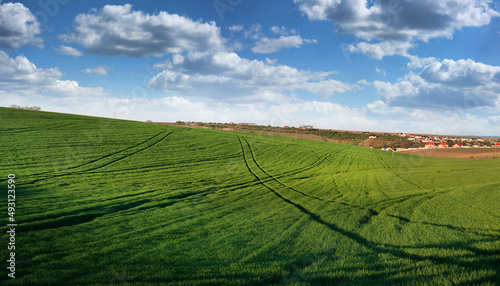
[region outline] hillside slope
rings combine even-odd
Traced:
[[[8,279],[6,267],[2,267],[1,285],[96,285],[114,283],[193,285],[301,284],[306,285],[335,284],[339,285],[380,284],[493,284],[500,279],[500,161],[424,158],[346,145],[266,135],[195,129],[54,113],[0,108],[1,159],[0,187],[7,190],[7,174],[16,174],[16,279]],[[0,249],[3,257],[9,256],[5,222],[1,227]],[[7,191],[1,199],[7,205]]]

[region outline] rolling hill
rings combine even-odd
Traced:
[[[129,283],[133,285],[267,285],[271,284],[332,285],[411,285],[496,284],[500,279],[500,161],[496,159],[482,160],[427,158],[387,152],[349,145],[266,135],[186,128],[145,123],[45,112],[0,108],[1,159],[0,176],[4,207],[0,244],[3,259],[1,285],[92,285]],[[9,173],[15,175],[16,280],[8,277],[8,236],[7,191]]]

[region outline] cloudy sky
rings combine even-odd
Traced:
[[[136,120],[170,121],[247,122],[276,126],[309,124],[321,128],[376,131],[429,133],[458,135],[500,135],[500,2],[483,0],[376,0],[287,0],[265,1],[248,0],[98,1],[41,0],[43,1],[0,1],[0,106],[21,105],[41,105],[42,110]]]

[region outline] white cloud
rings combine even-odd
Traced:
[[[370,85],[370,83],[369,83],[364,79],[357,81],[356,83],[360,85]]]
[[[492,66],[470,60],[461,60],[455,61],[446,59],[442,61],[433,61],[424,66],[422,70],[417,74],[411,72],[402,79],[396,83],[391,83],[378,81],[372,82],[378,92],[380,97],[387,103],[393,106],[413,107],[430,108],[442,110],[471,110],[481,108],[487,108],[498,111],[500,107],[500,66]]]
[[[253,24],[249,29],[245,30],[244,30],[243,34],[245,38],[249,38],[255,40],[257,40],[263,37],[262,28],[261,24]]]
[[[492,126],[500,127],[500,116],[491,116],[487,118],[489,124],[494,125]]]
[[[350,52],[359,52],[364,54],[374,59],[380,60],[386,56],[390,56],[399,55],[407,57],[409,56],[407,50],[413,47],[413,44],[408,42],[390,41],[386,41],[374,44],[363,42],[358,43],[355,45],[352,44],[347,47]]]
[[[101,96],[106,94],[101,87],[94,88],[86,87],[80,87],[78,82],[70,80],[61,80],[57,79],[54,84],[51,85],[39,86],[40,91],[44,92],[48,94],[53,94],[55,93],[64,96],[70,95],[74,96],[91,95],[96,95]]]
[[[360,108],[353,108],[326,101],[304,101],[293,99],[277,104],[253,104],[238,102],[228,103],[205,101],[198,101],[179,96],[169,96],[154,99],[142,98],[119,98],[107,96],[87,95],[69,95],[65,97],[13,95],[14,96],[0,96],[0,106],[8,106],[12,104],[41,106],[43,110],[96,116],[111,117],[116,113],[116,118],[142,121],[151,120],[160,122],[191,121],[224,122],[253,122],[264,125],[283,126],[298,126],[304,124],[309,124],[319,128],[328,128],[354,130],[427,133],[436,134],[471,135],[493,135],[500,133],[500,116],[493,116],[482,118],[468,113],[444,112],[433,110],[390,106],[382,101],[377,101]]]
[[[224,50],[224,40],[220,34],[220,30],[214,22],[204,23],[181,16],[163,11],[153,15],[138,11],[132,11],[132,6],[128,4],[122,6],[116,5],[106,5],[101,10],[92,12],[88,14],[81,14],[76,17],[73,24],[74,28],[67,34],[60,36],[63,41],[70,43],[78,43],[84,46],[86,51],[90,53],[112,56],[147,57],[152,56],[160,57],[166,54],[179,53],[186,51],[217,51]]]
[[[149,81],[149,87],[171,92],[177,92],[184,95],[196,95],[211,98],[215,98],[227,100],[240,100],[244,98],[261,98],[261,94],[279,93],[300,89],[315,93],[320,96],[325,97],[333,96],[336,92],[343,92],[360,89],[359,86],[338,81],[328,78],[333,72],[317,72],[303,71],[284,65],[279,65],[275,61],[268,59],[264,61],[250,60],[239,57],[236,53],[223,52],[215,53],[189,53],[185,56],[175,55],[169,61],[158,64],[156,68],[166,68]],[[273,101],[272,97],[268,101]]]
[[[493,88],[500,83],[500,81],[495,77],[500,71],[500,66],[492,66],[470,60],[471,59],[454,61],[454,60],[445,59],[441,62],[436,61],[427,65],[420,74],[421,77],[428,82],[460,87],[491,87]]]
[[[386,71],[382,69],[376,68],[375,70],[378,74],[382,74],[382,75],[386,76]]]
[[[331,79],[323,80],[315,82],[306,82],[301,84],[296,87],[299,89],[303,89],[311,92],[316,94],[321,97],[329,97],[334,95],[334,93],[342,93],[353,90],[362,89],[358,86],[354,85],[335,80]]]
[[[317,43],[316,40],[303,39],[302,37],[297,35],[291,36],[282,36],[279,38],[270,38],[264,37],[258,40],[255,45],[252,49],[252,52],[257,53],[273,53],[283,49],[292,48],[296,48],[300,47],[304,43]]]
[[[272,32],[275,34],[281,35],[282,36],[286,36],[293,35],[297,34],[296,30],[287,28],[283,26],[279,27],[280,26],[274,26],[270,28],[271,32]]]
[[[417,56],[410,55],[407,57],[411,60],[407,65],[408,68],[411,69],[423,68],[423,67],[428,65],[432,63],[437,61],[437,59],[433,57],[421,58]]]
[[[67,55],[75,57],[79,57],[83,56],[83,53],[80,51],[72,47],[63,45],[59,45],[61,46],[58,48],[54,48],[58,54],[65,55]]]
[[[58,95],[82,95],[86,94],[99,95],[106,94],[101,88],[96,88],[80,87],[77,82],[68,80],[60,80],[62,74],[58,68],[54,68],[44,69],[38,68],[24,56],[18,56],[14,58],[10,58],[5,52],[0,51],[0,89],[10,94],[32,94],[42,93]]]
[[[231,33],[233,33],[240,32],[244,30],[244,27],[241,25],[234,25],[232,26],[231,26],[228,28]]]
[[[276,38],[272,37],[266,37],[262,31],[262,26],[259,24],[255,24],[246,30],[242,25],[232,26],[229,28],[231,32],[236,31],[242,31],[244,38],[255,41],[254,46],[250,49],[255,53],[260,53],[264,54],[277,52],[283,49],[298,48],[305,43],[317,43],[317,40],[313,39],[305,39],[297,34],[296,30],[284,27],[274,26],[269,29],[274,34],[280,36]],[[237,40],[232,45],[232,50],[238,50],[243,48],[243,44]]]
[[[101,76],[106,76],[108,72],[108,70],[112,70],[112,68],[107,66],[100,66],[93,68],[88,68],[81,71],[88,74],[100,75]]]
[[[39,69],[24,56],[18,56],[14,58],[10,58],[4,51],[0,51],[0,90],[22,90],[29,89],[35,86],[41,86],[50,83],[54,84],[56,79],[62,76],[61,72],[57,68],[43,69]]]
[[[369,5],[366,0],[293,0],[310,20],[330,20],[335,22],[335,28],[338,33],[346,33],[353,34],[364,40],[387,40],[410,41],[416,39],[427,41],[432,38],[439,37],[452,37],[454,31],[470,26],[480,26],[487,25],[493,17],[499,17],[500,13],[489,7],[491,0],[456,0],[438,1],[432,0],[410,1],[371,1]]]
[[[0,5],[0,48],[19,48],[28,44],[42,45],[42,39],[36,36],[41,33],[40,25],[35,16],[30,11],[30,10],[20,3],[5,3]]]

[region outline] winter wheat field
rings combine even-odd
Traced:
[[[194,129],[136,122],[35,111],[0,108],[1,160],[0,170],[3,207],[1,231],[2,274],[0,285],[97,285],[108,284],[155,285],[160,284],[183,285],[465,285],[471,284],[494,285],[500,281],[500,162],[496,159],[475,160],[421,157],[326,142],[225,131]],[[9,279],[9,261],[15,257],[15,279]],[[13,229],[15,229],[15,250],[9,250]]]

